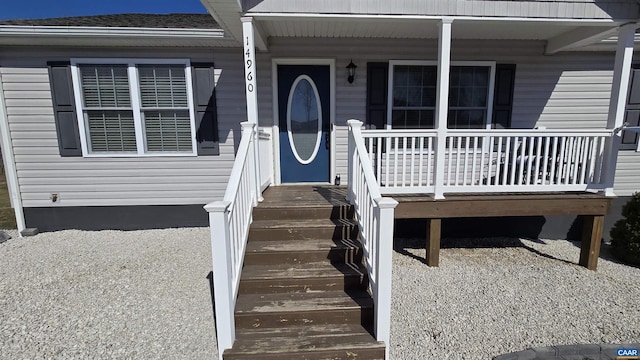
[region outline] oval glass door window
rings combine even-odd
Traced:
[[[302,164],[308,164],[312,162],[316,156],[322,139],[322,112],[320,100],[316,85],[310,77],[306,75],[300,75],[293,83],[289,93],[287,109],[287,121],[289,142],[293,153],[297,160]]]

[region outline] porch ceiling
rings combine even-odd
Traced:
[[[411,39],[430,38],[437,38],[439,19],[397,18],[320,18],[309,17],[304,18],[255,16],[265,37],[318,37],[341,38],[407,38]],[[453,39],[503,39],[546,40],[586,25],[610,27],[617,25],[610,22],[600,22],[586,23],[566,21],[550,21],[534,20],[530,21],[512,20],[461,19],[453,21],[452,34]]]

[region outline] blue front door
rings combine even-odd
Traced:
[[[326,65],[279,65],[277,69],[278,75],[278,101],[281,181],[285,183],[300,182],[329,182],[329,163],[330,115],[330,67]]]

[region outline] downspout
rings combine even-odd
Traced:
[[[18,178],[10,132],[6,107],[6,103],[4,95],[4,89],[3,84],[2,73],[0,70],[0,143],[2,150],[2,154],[4,163],[6,180],[12,204],[14,209],[19,236],[22,236],[22,232],[26,227],[22,204],[22,200],[18,182]]]

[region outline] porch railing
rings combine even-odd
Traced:
[[[518,192],[573,191],[604,190],[606,178],[603,172],[605,142],[612,136],[612,130],[595,130],[489,129],[485,130],[447,130],[444,155],[436,152],[437,133],[433,130],[362,130],[366,148],[375,172],[382,194],[407,193],[437,193],[439,185],[441,192],[456,193]],[[437,173],[436,162],[442,162],[444,171]]]
[[[211,232],[211,243],[217,341],[220,360],[225,349],[231,348],[235,339],[234,310],[250,225],[252,221],[252,208],[257,205],[259,194],[259,187],[255,164],[256,124],[245,122],[242,126],[242,136],[223,200],[210,203],[204,207],[209,213],[209,217]]]
[[[349,145],[348,199],[354,206],[367,268],[375,310],[375,334],[377,340],[385,342],[388,354],[390,327],[392,263],[393,243],[394,210],[398,203],[394,199],[382,197],[365,145],[361,130],[362,122],[355,120],[349,120]]]

